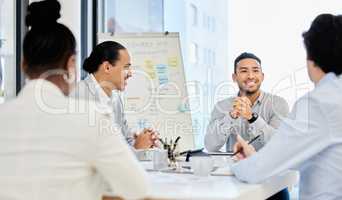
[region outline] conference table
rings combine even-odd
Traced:
[[[143,165],[148,172],[148,174],[152,181],[153,187],[147,199],[156,200],[225,200],[263,200],[269,197],[285,188],[294,186],[299,181],[299,173],[296,171],[287,171],[271,178],[259,184],[249,184],[239,181],[234,175],[212,175],[205,177],[196,176],[189,173],[174,173],[157,171],[151,170],[151,162],[143,162]]]
[[[158,172],[149,172],[153,186],[149,199],[165,199],[186,200],[184,199],[199,200],[263,200],[269,197],[287,187],[290,187],[297,183],[299,177],[297,172],[293,171],[289,171],[271,178],[260,184],[248,184],[237,180],[235,176],[218,176],[198,177],[191,174],[170,173]]]

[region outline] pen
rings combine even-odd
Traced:
[[[255,137],[253,139],[247,143],[249,144],[249,145],[259,138],[261,136],[259,135]]]
[[[253,139],[248,142],[248,145],[252,144],[252,143],[260,137],[260,135],[257,136],[253,138]],[[239,153],[240,153],[240,151],[237,151],[231,155],[234,156]]]
[[[178,136],[175,141],[173,147],[172,151],[174,151],[176,149],[178,142],[181,137],[179,136]]]
[[[159,141],[164,145],[165,145],[165,142],[160,138],[158,138]]]
[[[166,137],[164,141],[160,138],[157,139],[162,143],[163,147],[163,149],[167,149],[167,139]]]

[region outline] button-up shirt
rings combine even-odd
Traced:
[[[255,183],[262,181],[272,176],[280,173],[288,169],[298,169],[300,172],[300,200],[333,200],[342,199],[342,103],[342,77],[337,77],[334,73],[329,73],[322,78],[316,86],[314,90],[308,93],[298,100],[288,118],[283,121],[272,138],[260,151],[249,158],[241,161],[232,166],[232,170],[238,178],[244,181]]]
[[[127,141],[130,145],[134,145],[134,133],[129,127],[124,112],[123,104],[121,99],[120,92],[114,90],[110,98],[104,91],[93,75],[94,74],[89,74],[85,79],[79,82],[75,90],[71,94],[72,97],[95,101],[98,109],[103,112],[110,114],[112,121],[112,127],[120,129]]]

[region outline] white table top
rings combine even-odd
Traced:
[[[214,200],[236,200],[240,199],[247,200],[263,200],[271,196],[277,192],[287,187],[294,185],[298,180],[298,172],[290,171],[279,176],[273,177],[261,184],[250,184],[242,183],[233,176],[220,176],[198,177],[191,174],[178,174],[158,172],[149,172],[149,174],[152,179],[153,188],[150,196],[149,197],[153,199],[194,199],[203,200],[207,199]]]
[[[294,171],[289,171],[280,175],[271,178],[261,184],[246,184],[236,179],[235,176],[218,176],[198,177],[192,174],[167,173],[161,172],[151,172],[150,170],[149,174],[151,178],[153,187],[149,198],[154,199],[182,199],[215,200],[255,200],[263,200],[271,196],[284,188],[292,186],[298,182],[299,174]]]

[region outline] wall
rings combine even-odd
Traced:
[[[229,2],[229,23],[228,28],[229,44],[229,59],[230,69],[233,70],[233,61],[242,51],[249,51],[254,53],[261,58],[263,70],[265,74],[265,79],[262,88],[267,91],[283,96],[289,101],[290,105],[304,93],[313,87],[308,78],[306,68],[306,57],[301,34],[308,29],[313,19],[320,13],[341,13],[342,9],[342,4],[340,0],[305,0],[297,1],[293,0],[283,1],[261,0],[233,0]]]

